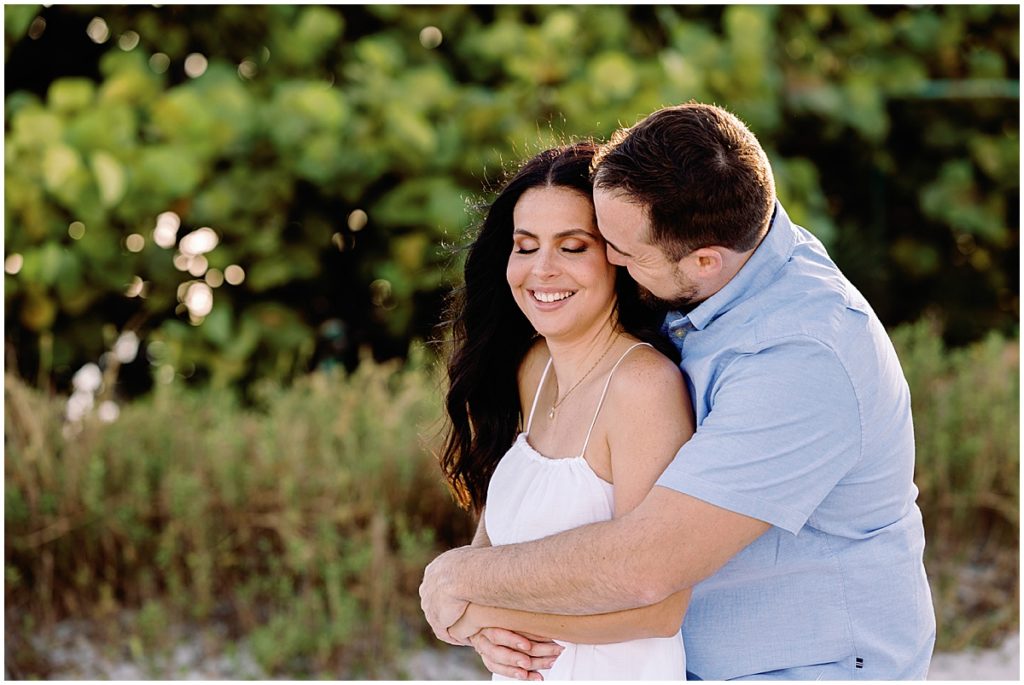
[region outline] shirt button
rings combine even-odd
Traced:
[[[686,334],[686,330],[681,328],[673,330],[672,334],[675,338],[680,340],[684,338]]]

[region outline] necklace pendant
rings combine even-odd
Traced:
[[[553,407],[552,406],[548,413],[548,416],[549,420],[553,420],[555,416],[555,408]]]

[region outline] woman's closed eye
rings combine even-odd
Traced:
[[[580,254],[589,250],[591,245],[588,241],[584,241],[577,238],[572,238],[557,243],[558,250],[567,254]],[[513,250],[514,254],[525,255],[529,255],[538,251],[540,247],[539,243],[532,239],[516,240],[513,245]]]
[[[585,252],[589,249],[586,245],[576,247],[565,247],[561,248],[561,251],[572,254],[579,254]],[[537,247],[532,248],[516,247],[514,251],[517,254],[521,254],[526,255],[535,253],[538,249]]]

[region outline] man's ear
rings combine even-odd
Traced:
[[[713,246],[696,249],[681,260],[689,263],[688,271],[694,278],[705,279],[717,277],[722,271],[724,267],[724,257],[719,248]]]

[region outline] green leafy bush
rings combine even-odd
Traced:
[[[795,220],[817,234],[889,326],[934,312],[945,318],[944,334],[957,344],[979,339],[990,329],[1012,332],[1018,312],[1019,81],[1019,8],[1015,6],[367,6],[21,6],[5,6],[7,97],[5,105],[5,225],[7,340],[23,377],[63,390],[74,371],[105,351],[104,326],[136,328],[143,341],[165,345],[159,367],[220,385],[247,386],[263,377],[290,379],[335,356],[353,368],[360,347],[370,345],[379,359],[405,355],[409,340],[428,336],[459,265],[441,244],[463,243],[472,216],[464,210],[509,165],[566,136],[605,136],[661,106],[695,99],[723,104],[745,119],[763,142],[775,167],[780,197]],[[174,259],[180,238],[200,227],[211,227],[221,240],[199,260]],[[158,217],[168,211],[178,218],[168,242],[153,240]],[[148,389],[149,366],[135,367],[133,395]],[[231,265],[244,268],[244,281],[222,280]],[[212,312],[186,295],[193,284]]]

